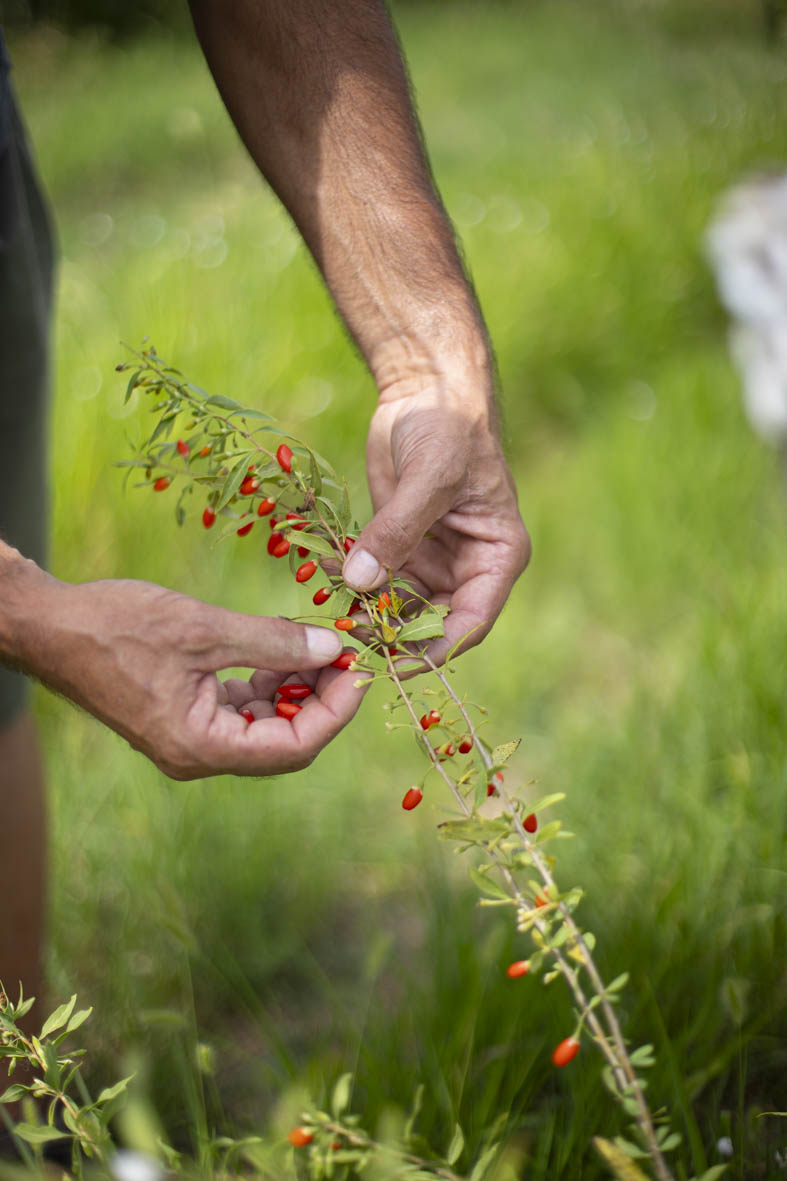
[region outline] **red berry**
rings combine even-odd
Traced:
[[[293,720],[297,713],[301,711],[302,707],[294,702],[285,700],[280,700],[276,706],[276,714],[281,717],[291,721]]]
[[[299,545],[297,548],[297,552],[300,557],[307,557],[311,551],[307,546],[303,546]]]
[[[260,488],[260,480],[254,476],[247,476],[242,482],[240,486],[240,493],[245,496],[254,494]]]
[[[377,603],[378,610],[382,615],[383,611],[390,610],[391,606],[391,601],[387,592],[383,592],[378,598]]]
[[[317,565],[315,561],[311,560],[304,563],[297,569],[295,577],[297,582],[301,583],[309,580],[315,573],[317,569]]]
[[[324,587],[316,591],[313,596],[313,601],[315,605],[323,605],[329,598],[332,592],[330,588]]]
[[[216,514],[212,508],[209,506],[204,509],[202,516],[203,525],[207,529],[212,527],[216,519]]]
[[[292,525],[292,528],[301,532],[306,527],[307,521],[299,514],[292,512],[288,512],[286,515],[286,520],[296,522],[300,522]]]
[[[427,714],[423,715],[420,720],[420,724],[423,730],[427,730],[433,726],[439,724],[441,717],[440,713],[436,710],[432,710]]]
[[[252,530],[254,523],[253,521],[247,524],[242,526],[236,531],[239,537],[245,536]]]
[[[355,614],[361,609],[362,605],[360,599],[354,599],[347,612],[348,616]]]
[[[356,653],[352,652],[343,652],[335,661],[331,662],[331,666],[343,670],[348,670],[355,658]]]
[[[293,454],[291,450],[285,443],[281,443],[278,448],[276,454],[276,458],[280,466],[285,472],[290,473],[291,469]]]
[[[270,530],[274,530],[276,525],[279,523],[279,519],[275,516],[271,516],[269,523]]]
[[[424,795],[419,787],[411,787],[405,794],[402,801],[402,808],[406,810],[413,810],[421,801]]]
[[[344,541],[344,546],[345,552],[349,552],[354,545],[357,539],[350,537],[346,537]]]
[[[205,457],[211,453],[211,447],[207,445],[202,447],[199,453],[200,457]]]
[[[257,511],[258,516],[262,517],[272,512],[275,507],[275,501],[268,497],[261,500],[258,506]]]
[[[273,555],[275,550],[281,541],[281,535],[278,533],[272,533],[267,542],[267,552],[271,555]]]
[[[506,970],[507,976],[512,979],[522,977],[528,973],[530,969],[529,961],[525,960],[519,960],[511,963]]]
[[[180,455],[186,457],[190,454],[190,450],[188,446],[183,439],[179,439],[176,444],[176,449]]]
[[[572,1036],[565,1039],[559,1043],[557,1047],[553,1050],[552,1057],[553,1064],[557,1067],[563,1067],[572,1061],[576,1056],[580,1048],[580,1044],[579,1040]]]
[[[501,786],[504,780],[502,773],[498,772],[493,775],[492,781],[487,784],[487,796],[489,797],[496,794],[499,786]]]
[[[255,719],[251,709],[245,708],[238,711],[240,716],[245,719],[248,724],[251,724]]]
[[[272,552],[274,557],[279,558],[286,556],[290,549],[291,545],[290,541],[278,534],[273,534],[277,539],[276,545],[273,548]]]
[[[526,832],[532,834],[536,832],[538,827],[538,823],[536,815],[534,813],[530,813],[525,818],[523,822],[523,826]]]
[[[276,692],[281,696],[294,701],[302,700],[312,694],[312,689],[308,684],[302,683],[287,683],[280,686]]]
[[[442,762],[455,756],[456,750],[454,744],[449,742],[440,747],[438,751],[438,761]]]
[[[171,478],[163,476],[154,481],[153,487],[156,492],[160,492],[165,490],[171,485]]]
[[[471,736],[465,736],[460,743],[458,748],[461,754],[468,754],[472,749],[474,744]]]
[[[352,630],[355,626],[355,622],[347,617],[343,617],[335,620],[334,625],[338,630],[345,631]]]
[[[313,1140],[313,1134],[309,1128],[304,1126],[298,1126],[291,1130],[288,1137],[290,1143],[293,1147],[300,1148],[308,1146]]]

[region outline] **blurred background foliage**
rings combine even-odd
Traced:
[[[604,972],[633,971],[624,1013],[631,1039],[657,1044],[652,1100],[669,1104],[685,1137],[679,1177],[718,1162],[725,1136],[734,1146],[732,1177],[782,1177],[783,1122],[758,1113],[783,1109],[787,1058],[785,915],[787,578],[785,490],[780,458],[747,430],[702,239],[720,193],[743,174],[787,161],[787,61],[779,40],[766,41],[762,4],[550,0],[526,4],[400,3],[395,8],[440,186],[461,237],[499,355],[509,452],[535,557],[488,642],[460,662],[455,680],[491,709],[490,737],[523,736],[520,775],[569,794],[562,815],[577,839],[561,847],[560,881],[587,887],[583,921],[597,933]],[[170,783],[111,733],[42,690],[37,700],[52,786],[52,991],[97,1005],[90,1043],[98,1079],[138,1070],[125,1136],[139,1143],[159,1120],[178,1143],[194,1141],[203,1100],[216,1127],[286,1130],[307,1088],[319,1102],[340,1070],[357,1070],[356,1100],[372,1125],[393,1126],[421,1080],[427,1087],[422,1129],[445,1148],[457,1117],[467,1129],[468,1162],[494,1118],[507,1113],[508,1157],[497,1178],[596,1178],[589,1135],[620,1130],[599,1083],[593,1050],[556,1076],[548,1049],[571,1029],[570,1005],[558,986],[505,979],[504,966],[523,949],[501,918],[476,908],[463,864],[434,839],[444,804],[434,792],[412,816],[398,805],[420,762],[409,742],[384,732],[380,693],[309,771],[277,781]],[[113,465],[139,431],[137,402],[125,407],[113,364],[146,334],[200,385],[266,407],[345,470],[364,517],[363,443],[375,394],[290,223],[243,154],[182,12],[167,5],[72,5],[2,6],[9,23],[16,81],[58,220],[61,254],[52,463],[55,573],[64,578],[146,577],[228,606],[271,613],[307,610],[305,594],[265,557],[260,531],[213,550],[196,517],[177,531],[166,498],[126,492]],[[212,1046],[215,1075],[195,1075],[195,1040]]]

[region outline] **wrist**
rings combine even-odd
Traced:
[[[49,610],[45,604],[52,589],[58,585],[57,580],[37,566],[32,560],[24,558],[17,550],[0,542],[0,660],[36,675],[40,675],[44,645],[41,640]]]
[[[414,317],[411,325],[402,333],[392,334],[379,343],[370,358],[370,366],[379,391],[381,404],[410,396],[422,403],[433,402],[438,405],[461,409],[475,417],[485,417],[494,405],[494,381],[491,351],[479,313],[472,306],[455,315],[449,307],[441,306]]]

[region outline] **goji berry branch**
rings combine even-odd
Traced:
[[[401,804],[409,812],[421,803],[429,774],[435,769],[458,807],[458,816],[438,825],[439,836],[458,842],[462,851],[476,848],[487,860],[469,871],[483,895],[481,905],[514,905],[518,932],[531,935],[534,946],[529,958],[511,965],[511,976],[523,976],[552,961],[544,983],[562,975],[577,1005],[575,1030],[552,1051],[555,1066],[565,1066],[576,1055],[585,1026],[605,1059],[604,1082],[633,1122],[631,1128],[636,1144],[619,1136],[615,1144],[632,1158],[647,1159],[658,1181],[673,1181],[663,1155],[680,1141],[663,1116],[651,1115],[639,1070],[652,1062],[649,1045],[629,1052],[614,1007],[628,976],[624,973],[606,986],[591,954],[595,940],[573,918],[582,890],[559,890],[553,871],[554,859],[543,851],[546,843],[561,835],[559,820],[539,827],[539,814],[563,797],[553,795],[532,803],[504,785],[504,774],[519,742],[488,747],[472,715],[481,708],[463,701],[429,655],[427,641],[443,634],[447,607],[434,605],[417,593],[407,580],[390,571],[387,586],[372,594],[356,594],[341,580],[341,564],[357,535],[346,486],[326,460],[282,430],[268,416],[223,396],[211,396],[187,382],[149,346],[136,356],[126,396],[138,388],[153,395],[157,424],[125,467],[145,470],[144,485],[163,493],[176,481],[183,482],[175,513],[178,525],[185,521],[184,499],[200,488],[208,497],[201,521],[208,530],[220,515],[229,521],[219,540],[234,533],[245,538],[260,518],[268,515],[271,533],[267,549],[276,558],[287,556],[296,581],[304,584],[320,571],[328,581],[313,594],[313,603],[327,611],[335,627],[362,645],[336,660],[337,667],[363,671],[365,679],[385,679],[394,686],[399,702],[410,720],[401,724],[412,732],[430,764],[420,782],[408,790]],[[292,721],[303,706],[284,684],[275,713]],[[275,451],[262,445],[256,435],[270,432],[282,440]],[[488,796],[496,796],[502,807],[498,815],[479,810]],[[519,873],[532,868],[539,880],[520,882]],[[438,689],[412,673],[427,669]],[[172,442],[176,424],[183,433]],[[447,739],[435,742],[431,730]],[[309,694],[310,687],[288,687]]]

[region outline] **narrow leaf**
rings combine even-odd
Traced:
[[[485,895],[491,898],[509,900],[509,895],[499,884],[481,872],[474,866],[470,866],[468,870],[470,878]]]
[[[27,1092],[27,1088],[19,1084],[12,1084],[0,1097],[0,1103],[12,1103],[22,1098]]]
[[[335,1119],[339,1120],[347,1108],[349,1103],[353,1082],[353,1075],[350,1071],[340,1076],[334,1088],[331,1103],[331,1109]]]
[[[427,612],[416,619],[410,621],[404,625],[398,634],[398,639],[403,642],[410,642],[438,637],[444,635],[444,625],[442,619],[437,615],[431,612]]]
[[[110,1087],[103,1089],[96,1100],[97,1104],[105,1103],[110,1101],[125,1091],[128,1084],[134,1076],[133,1074],[121,1080],[117,1083]]]
[[[289,531],[290,540],[294,542],[297,538],[298,545],[307,548],[312,552],[325,556],[335,558],[337,557],[336,551],[330,541],[318,534],[314,534],[308,531]]]
[[[499,1150],[499,1144],[492,1144],[483,1153],[476,1163],[469,1177],[469,1181],[483,1181],[496,1158]]]
[[[458,1122],[455,1126],[454,1133],[446,1155],[446,1161],[451,1167],[456,1163],[464,1149],[465,1141],[464,1135]]]
[[[618,1145],[600,1137],[594,1137],[593,1143],[598,1153],[609,1167],[614,1176],[619,1181],[648,1181],[647,1177],[621,1149]]]
[[[238,490],[248,468],[248,456],[244,455],[235,465],[227,477],[217,506],[215,511],[218,512],[228,503]]]
[[[14,1133],[29,1144],[39,1144],[58,1139],[68,1138],[69,1134],[48,1125],[40,1125],[21,1123],[14,1126]]]
[[[232,411],[244,410],[244,414],[246,409],[237,402],[223,395],[213,395],[207,399],[205,404],[209,406],[211,405]]]
[[[75,1006],[77,998],[76,993],[71,997],[69,1002],[63,1004],[56,1009],[54,1011],[45,1022],[41,1030],[40,1038],[43,1039],[53,1032],[67,1023],[70,1018]]]

